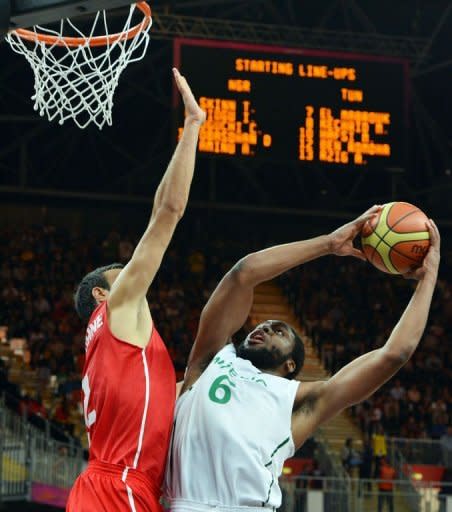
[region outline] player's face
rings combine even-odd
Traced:
[[[97,304],[104,302],[108,299],[112,285],[117,278],[122,269],[120,268],[118,269],[112,269],[104,272],[104,276],[109,285],[108,289],[98,286],[94,287],[91,292]]]
[[[237,352],[238,356],[248,360],[255,366],[262,370],[272,370],[277,368],[290,358],[292,353],[294,341],[294,336],[289,326],[284,322],[276,320],[268,320],[255,328],[238,347]]]

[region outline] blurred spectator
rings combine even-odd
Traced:
[[[421,395],[415,383],[409,389],[407,393],[407,398],[409,403],[413,404],[413,409],[419,403],[421,399]],[[420,364],[418,361],[418,365]]]
[[[402,437],[409,438],[419,438],[421,431],[419,424],[415,420],[414,416],[409,416],[407,422],[403,425],[401,429]]]
[[[62,426],[67,428],[72,435],[73,428],[69,428],[70,418],[70,411],[68,401],[65,395],[57,405],[53,414],[52,419],[58,424]]]
[[[447,468],[452,466],[452,426],[448,426],[446,432],[442,435],[440,440],[441,444],[443,459],[443,465]]]
[[[396,473],[395,469],[391,467],[387,461],[386,457],[382,457],[378,478],[381,480],[378,484],[378,512],[383,512],[384,504],[387,503],[388,507],[388,512],[394,512],[394,506],[393,491],[394,485],[393,480],[395,479]]]
[[[372,446],[370,442],[368,437],[366,435],[364,442],[361,456],[360,475],[360,479],[367,480],[364,484],[366,490],[369,492],[372,490],[370,479],[372,478],[372,471],[373,453]]]
[[[396,433],[398,430],[400,422],[400,408],[399,401],[390,396],[385,401],[383,407],[383,422],[385,430],[390,434]]]
[[[353,444],[353,438],[347,438],[342,449],[341,454],[341,458],[344,469],[350,474],[353,468],[357,467],[361,464],[361,460],[358,452],[354,449]]]
[[[371,434],[381,430],[383,413],[381,403],[381,399],[376,399],[372,408],[370,418],[370,432]]]
[[[377,478],[380,472],[380,467],[381,461],[385,458],[387,454],[387,450],[386,441],[382,426],[378,425],[376,431],[372,436],[372,450],[374,458],[374,477]]]
[[[311,477],[309,481],[309,488],[312,489],[319,490],[323,488],[323,479],[322,479],[325,475],[321,468],[317,459],[314,459],[309,469],[308,476]]]
[[[400,401],[400,400],[404,400],[406,395],[405,389],[401,384],[401,383],[400,379],[396,379],[393,387],[391,388],[390,393],[391,397],[395,400]]]

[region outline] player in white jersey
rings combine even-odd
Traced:
[[[292,327],[281,321],[269,320],[257,326],[237,348],[227,342],[243,326],[250,312],[254,287],[298,265],[327,254],[350,255],[364,259],[362,252],[353,246],[353,241],[366,221],[380,210],[376,205],[353,222],[345,225],[328,235],[305,241],[273,247],[247,256],[237,263],[221,281],[202,312],[198,333],[189,359],[184,382],[177,404],[171,451],[167,467],[167,494],[173,512],[206,511],[229,511],[277,508],[281,503],[281,494],[278,484],[284,461],[322,424],[346,408],[365,399],[397,372],[414,353],[424,330],[436,281],[440,257],[440,235],[432,220],[427,223],[431,239],[431,246],[421,267],[408,276],[418,279],[418,284],[408,305],[384,346],[355,359],[327,381],[301,383],[294,379],[303,365],[304,351],[302,341]]]

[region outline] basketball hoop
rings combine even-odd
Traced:
[[[147,3],[143,1],[131,5],[129,13],[122,30],[111,34],[108,29],[108,11],[101,11],[97,13],[88,33],[69,19],[61,20],[57,31],[37,25],[30,30],[17,29],[7,34],[6,39],[14,52],[24,55],[32,68],[35,80],[34,109],[51,121],[57,119],[61,125],[68,119],[72,119],[82,129],[94,122],[101,130],[106,122],[111,127],[112,119],[113,97],[122,72],[129,63],[141,60],[145,55],[149,42],[149,33],[152,23],[151,9]],[[134,15],[138,12],[144,16],[140,23],[134,25]]]

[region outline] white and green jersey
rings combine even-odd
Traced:
[[[166,490],[173,512],[207,510],[211,507],[235,508],[239,507],[272,508],[279,507],[281,503],[281,493],[278,482],[285,460],[294,454],[294,445],[291,433],[291,418],[295,396],[299,383],[261,372],[247,360],[237,357],[234,345],[227,345],[215,357],[194,385],[177,400],[172,443],[167,466]]]

